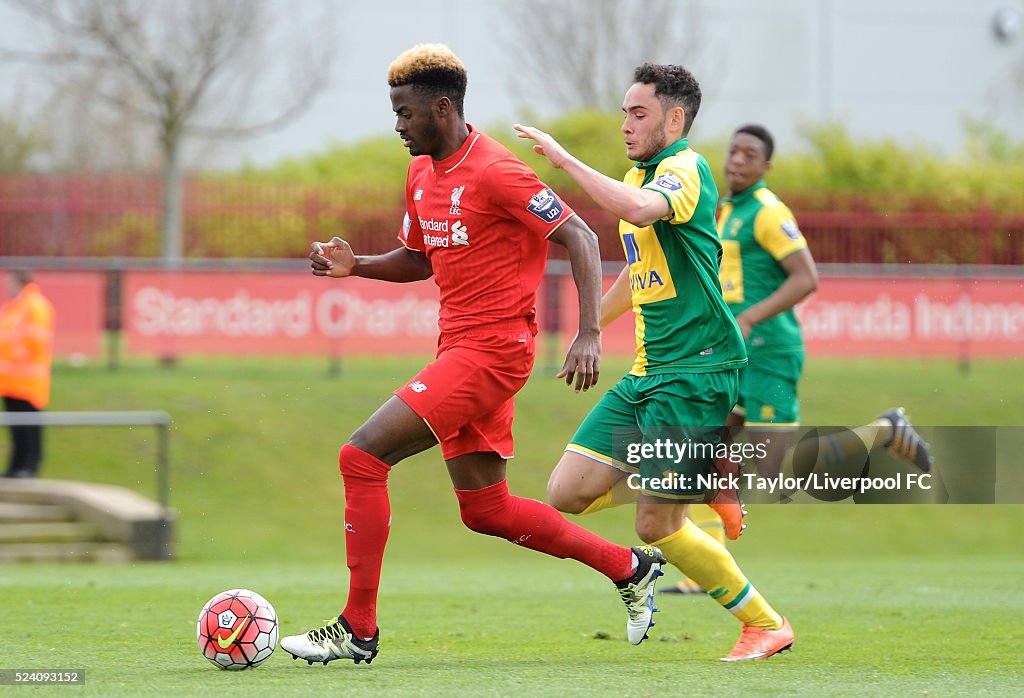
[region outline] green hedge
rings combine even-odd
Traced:
[[[799,148],[778,153],[768,180],[773,189],[788,199],[800,200],[804,206],[834,207],[836,197],[856,202],[850,206],[875,210],[926,209],[936,211],[953,211],[985,205],[1017,213],[1024,213],[1024,144],[982,122],[966,121],[966,148],[954,155],[919,144],[900,142],[891,138],[857,140],[839,123],[801,126]],[[338,186],[348,188],[401,191],[409,158],[397,136],[375,137],[355,144],[335,146],[301,158],[290,158],[267,168],[245,167],[238,174],[245,180]],[[558,138],[570,151],[596,169],[618,179],[632,164],[625,156],[620,114],[585,111],[533,123]],[[543,180],[562,192],[578,189],[568,176],[548,166],[545,159],[531,152],[529,143],[516,138],[509,122],[484,126],[485,131],[503,143],[536,170]],[[703,139],[703,131],[695,134],[692,145],[708,159],[721,191],[724,187],[722,167],[729,134]]]
[[[946,155],[934,149],[887,139],[858,141],[839,124],[803,126],[799,148],[782,150],[775,159],[768,183],[797,211],[806,230],[820,232],[819,249],[822,261],[1021,262],[1024,204],[1024,146],[983,123],[966,123],[967,146],[960,155]],[[186,193],[186,248],[188,257],[304,257],[310,241],[342,235],[360,251],[377,251],[394,246],[404,198],[404,180],[410,157],[397,136],[384,136],[284,160],[274,166],[208,175],[190,180]],[[633,164],[625,157],[620,114],[589,111],[534,123],[556,136],[570,151],[601,172],[619,179]],[[78,227],[88,231],[85,254],[156,256],[159,252],[159,209],[148,207],[99,217]],[[545,159],[531,151],[532,143],[516,138],[510,122],[483,127],[536,170],[540,177],[568,199],[601,236],[604,254],[614,257],[619,253],[615,222],[596,208],[564,172],[550,168]],[[724,191],[723,163],[729,135],[708,139],[696,131],[693,146],[704,154]],[[839,220],[845,210],[854,214],[855,222]]]

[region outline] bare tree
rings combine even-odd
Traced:
[[[46,38],[37,50],[0,52],[3,58],[34,62],[47,68],[65,91],[86,89],[97,102],[150,129],[158,141],[164,180],[162,257],[170,262],[181,258],[183,251],[182,218],[183,145],[187,137],[230,138],[251,136],[282,126],[308,108],[327,82],[334,43],[325,32],[335,23],[317,16],[314,28],[301,25],[301,19],[261,0],[3,0],[33,18]],[[332,7],[329,0],[320,8],[329,15]],[[275,105],[266,111],[266,97],[272,97]],[[268,114],[256,121],[254,113]]]
[[[512,77],[513,87],[518,93],[538,96],[562,109],[616,109],[634,67],[646,61],[677,63],[693,61],[700,49],[699,7],[693,0],[508,0],[503,8],[502,29],[498,35],[504,38],[505,48],[517,67]]]
[[[89,79],[75,82],[64,79],[41,80],[33,96],[22,102],[31,112],[33,122],[41,133],[46,134],[46,153],[35,161],[40,168],[51,171],[82,172],[159,172],[162,165],[162,153],[156,124],[141,121],[134,115],[113,107],[108,102],[97,100],[93,85],[102,78],[99,74]],[[209,159],[181,157],[182,168],[201,164]]]

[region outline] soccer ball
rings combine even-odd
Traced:
[[[224,670],[242,670],[257,666],[272,655],[278,641],[278,624],[277,615],[272,605],[258,593],[245,589],[234,589],[219,593],[206,603],[199,615],[196,632],[199,647],[204,656],[213,664]]]

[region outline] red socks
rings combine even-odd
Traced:
[[[350,585],[348,599],[343,614],[357,637],[371,638],[377,630],[376,605],[383,556],[389,533],[391,516],[387,485],[389,466],[375,457],[347,443],[339,453],[339,465],[344,481],[346,506],[344,518],[347,565],[350,571]]]
[[[555,508],[536,500],[513,496],[508,491],[507,480],[494,485],[477,490],[455,490],[460,506],[463,521],[470,529],[480,533],[504,538],[515,544],[560,558],[575,559],[599,571],[615,582],[633,575],[631,549],[614,544],[567,520]]]
[[[599,571],[613,581],[624,580],[633,574],[631,549],[614,544],[567,520],[554,508],[539,501],[510,495],[506,480],[480,490],[455,490],[464,523],[473,531],[504,538],[513,543],[557,557],[575,559]],[[347,443],[341,450],[339,460],[345,491],[345,533],[347,565],[350,571],[350,584],[347,605],[342,613],[357,637],[371,638],[377,630],[376,605],[383,556],[389,534],[391,513],[387,484],[390,465]]]

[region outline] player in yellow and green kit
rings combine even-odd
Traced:
[[[732,137],[724,166],[730,194],[721,204],[717,225],[723,248],[720,280],[724,296],[746,341],[749,363],[740,373],[740,395],[729,421],[729,427],[745,427],[752,442],[765,444],[766,457],[756,460],[757,471],[764,477],[773,477],[792,466],[792,439],[801,419],[797,389],[804,362],[804,340],[793,307],[816,289],[818,280],[815,263],[791,210],[767,187],[764,179],[771,166],[775,140],[762,125],[751,124],[739,127]],[[894,407],[869,424],[823,438],[826,447],[811,447],[808,451],[822,454],[819,463],[827,468],[881,446],[927,471],[931,465],[927,446],[908,421],[902,409]],[[715,512],[699,506],[689,515],[704,528],[722,527]],[[682,580],[673,590],[685,592],[703,591],[690,580]]]
[[[766,185],[764,178],[771,166],[775,142],[766,127],[750,123],[735,130],[724,166],[730,194],[723,202],[718,218],[718,230],[724,250],[720,276],[724,297],[735,317],[746,342],[750,363],[741,373],[740,399],[733,411],[732,426],[744,425],[751,432],[792,433],[800,423],[797,389],[804,361],[804,341],[793,307],[816,289],[818,277],[812,255],[791,211]],[[928,471],[930,460],[926,446],[899,408],[893,408],[860,429],[859,449],[882,447]],[[776,476],[782,467],[790,438],[773,438],[767,456],[756,463],[761,476]]]
[[[774,431],[793,432],[800,422],[797,388],[804,361],[804,341],[793,307],[816,289],[818,277],[813,257],[791,211],[765,184],[764,176],[770,168],[774,144],[770,133],[760,125],[746,125],[737,129],[730,144],[725,166],[730,195],[723,200],[718,219],[718,230],[723,246],[723,258],[720,275],[724,298],[734,315],[745,339],[750,361],[741,374],[740,398],[733,411],[735,424],[743,419],[750,430],[770,428]],[[765,476],[778,474],[763,471],[770,466],[767,458],[758,464]],[[780,456],[788,445],[788,439],[772,439],[773,446],[785,441]]]
[[[626,154],[637,163],[620,182],[603,175],[572,156],[552,136],[531,127],[516,125],[520,136],[536,141],[535,150],[574,178],[598,204],[617,217],[627,265],[602,299],[602,327],[632,308],[635,317],[636,357],[632,370],[603,396],[578,429],[548,481],[548,501],[564,512],[587,513],[617,504],[612,490],[624,481],[636,484],[636,531],[643,540],[659,548],[668,561],[709,590],[709,595],[744,624],[740,639],[724,661],[762,659],[790,648],[795,637],[791,628],[750,583],[723,546],[685,517],[691,501],[701,501],[707,493],[693,476],[711,473],[716,466],[706,452],[680,454],[678,458],[637,454],[630,449],[651,446],[662,434],[679,444],[688,438],[719,446],[721,431],[738,396],[739,370],[747,360],[738,326],[722,297],[718,277],[721,246],[713,219],[719,194],[705,159],[690,148],[687,136],[700,104],[701,92],[695,77],[679,65],[639,65],[623,102]]]

